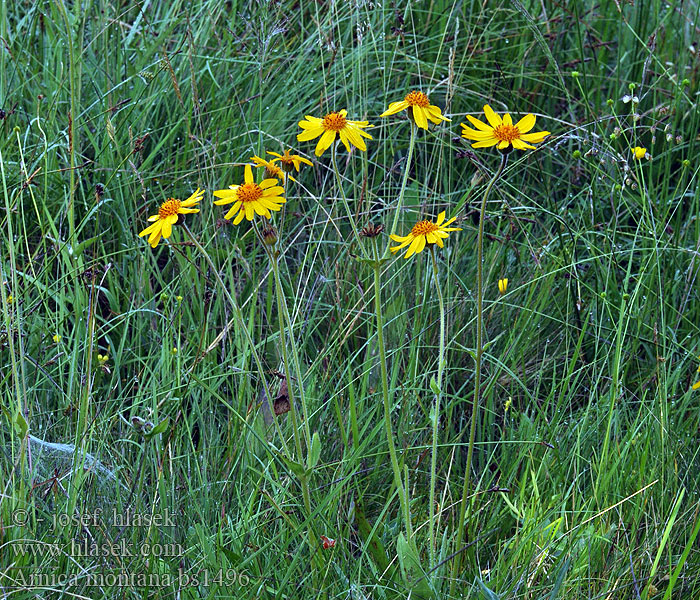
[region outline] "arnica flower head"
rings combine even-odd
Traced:
[[[422,252],[426,245],[435,244],[442,248],[444,244],[442,241],[448,237],[449,232],[460,231],[462,228],[447,227],[456,220],[456,216],[445,222],[445,210],[439,214],[436,222],[425,220],[418,222],[407,236],[399,236],[391,233],[390,237],[394,242],[399,242],[398,246],[390,247],[391,252],[396,252],[407,246],[409,246],[404,258],[408,259],[413,255]]]
[[[637,160],[641,160],[642,159],[646,156],[647,152],[646,148],[642,147],[633,147],[632,150],[634,156]]]
[[[315,155],[319,156],[335,142],[337,134],[347,150],[350,153],[350,143],[363,151],[367,151],[363,137],[372,139],[372,136],[365,132],[363,128],[371,127],[367,121],[353,121],[347,120],[347,110],[343,109],[338,112],[332,112],[321,118],[306,115],[304,120],[299,121],[298,125],[304,130],[296,136],[298,141],[308,141],[320,137],[315,150]]]
[[[256,213],[269,219],[271,215],[270,211],[279,211],[282,204],[286,202],[285,198],[280,195],[284,193],[284,188],[278,185],[277,179],[271,178],[265,179],[258,184],[254,181],[251,165],[245,165],[244,183],[240,185],[231,185],[229,189],[213,191],[214,196],[221,199],[213,202],[217,205],[225,205],[233,203],[232,207],[225,215],[225,219],[231,219],[236,212],[239,212],[233,221],[233,225],[238,225],[244,217],[251,222]]]
[[[476,141],[471,147],[478,148],[497,146],[498,150],[503,151],[511,147],[521,150],[536,148],[526,142],[540,143],[551,133],[546,131],[533,133],[528,133],[534,127],[536,118],[531,114],[526,115],[514,125],[510,114],[505,114],[502,118],[493,111],[489,105],[485,105],[483,109],[489,125],[470,115],[466,117],[477,129],[472,129],[463,123],[461,125],[463,129],[462,134],[463,138]]]
[[[500,294],[503,295],[506,293],[508,285],[508,278],[503,278],[498,280],[498,289]]]
[[[292,177],[287,175],[281,168],[272,161],[268,161],[258,156],[252,156],[250,159],[257,168],[265,168],[265,178],[276,178],[284,183],[288,177],[290,180],[295,181]]]
[[[267,154],[276,157],[269,162],[274,163],[279,161],[282,170],[288,173],[296,168],[297,174],[300,170],[301,163],[313,166],[311,161],[301,156],[294,154],[290,154],[290,150],[285,150],[283,155],[273,152],[268,151]]]
[[[384,117],[395,114],[403,110],[408,109],[409,116],[414,121],[417,126],[426,130],[428,129],[428,119],[437,125],[442,121],[449,121],[451,120],[443,116],[439,107],[430,104],[428,96],[422,92],[418,91],[412,91],[405,96],[404,100],[391,103],[386,111],[379,116]]]
[[[198,188],[190,197],[183,201],[172,198],[161,204],[158,214],[148,218],[148,221],[154,223],[139,233],[139,238],[148,235],[148,242],[153,249],[157,246],[161,238],[169,238],[172,232],[172,226],[176,224],[180,219],[179,215],[199,212],[199,208],[191,208],[201,201],[203,197],[204,191]]]

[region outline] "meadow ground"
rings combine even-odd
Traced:
[[[700,4],[696,1],[327,1],[12,1],[0,3],[0,312],[0,598],[272,598],[693,599],[700,598],[700,405],[699,254]],[[243,165],[288,150],[304,159],[290,174]],[[399,252],[388,252],[391,232],[408,242]]]

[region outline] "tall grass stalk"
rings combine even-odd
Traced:
[[[453,594],[455,586],[463,557],[462,546],[467,508],[469,501],[469,489],[479,403],[483,349],[483,330],[484,326],[483,311],[483,292],[484,288],[483,265],[483,244],[486,206],[488,198],[495,183],[500,179],[508,160],[508,153],[502,153],[499,167],[487,185],[481,203],[477,241],[477,334],[475,354],[475,368],[474,393],[472,406],[470,430],[464,478],[457,531],[455,550],[456,554],[452,572],[451,594]]]

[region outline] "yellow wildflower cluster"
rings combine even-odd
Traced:
[[[251,222],[256,215],[270,219],[273,212],[279,212],[286,201],[285,187],[293,172],[299,173],[301,164],[312,165],[310,160],[286,149],[283,154],[266,152],[274,158],[268,159],[255,155],[250,158],[253,166],[264,169],[264,178],[257,182],[250,164],[245,165],[243,182],[214,192],[215,205],[232,205],[223,217],[238,226],[244,218]],[[504,153],[514,150],[536,149],[533,145],[544,141],[550,132],[531,132],[535,124],[536,117],[529,113],[515,123],[509,114],[498,116],[488,104],[483,107],[487,123],[467,114],[467,118],[475,130],[462,122],[462,138],[474,141],[473,148],[495,147]],[[307,115],[297,123],[302,131],[296,136],[299,142],[317,140],[314,154],[319,157],[339,139],[349,153],[353,147],[367,151],[366,141],[374,138],[364,130],[373,127],[367,120],[348,120],[348,110],[343,109],[326,114],[322,117]],[[393,253],[407,247],[404,257],[409,258],[434,244],[442,248],[450,232],[461,231],[460,227],[449,227],[457,218],[446,219],[444,210],[438,216],[436,221],[421,219],[405,237],[392,232],[390,238],[399,245],[389,248]],[[157,214],[148,218],[153,223],[138,235],[148,237],[148,241],[154,249],[161,239],[170,237],[173,226],[181,221],[181,215],[198,212],[200,208],[193,208],[202,200],[204,192],[199,189],[183,202],[172,197],[161,205]],[[444,116],[438,106],[431,104],[429,97],[422,91],[412,90],[403,99],[392,103],[380,116],[385,118],[406,110],[410,122],[416,127],[427,131],[429,121],[437,125],[450,119]],[[507,285],[507,279],[499,283],[499,291],[503,294]],[[633,152],[638,159],[643,148],[634,148]]]

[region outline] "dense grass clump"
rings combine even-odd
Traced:
[[[700,510],[699,311],[700,225],[698,3],[624,2],[248,2],[14,2],[0,5],[0,238],[0,596],[116,598],[514,598],[700,598]],[[212,193],[244,183],[244,165],[287,149],[309,161],[285,183],[283,210],[234,225]],[[513,150],[499,176],[500,152],[473,146],[459,135],[468,115],[483,119],[486,103],[501,115],[536,115],[535,130],[552,132],[535,150]],[[366,150],[338,143],[316,157],[316,141],[297,141],[300,120],[346,109],[349,120],[367,122]],[[391,232],[405,237],[419,220],[434,221],[443,210],[457,232],[407,259],[388,251]],[[139,234],[168,198],[185,200],[201,187],[202,201],[153,250]],[[413,89],[423,91],[450,121],[416,128],[405,111],[379,116]],[[479,310],[478,229],[483,224],[483,305]]]

